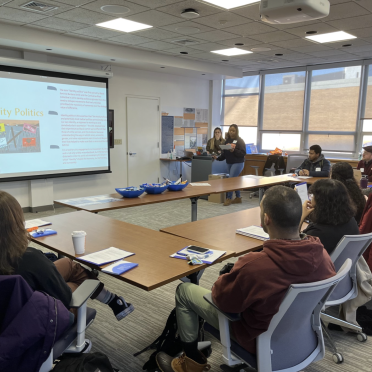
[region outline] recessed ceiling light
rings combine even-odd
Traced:
[[[162,68],[166,68],[164,67],[159,67]]]
[[[279,53],[275,54],[275,56],[283,56],[283,54],[282,53]]]
[[[97,24],[96,25],[96,26],[110,29],[118,31],[127,32],[127,33],[131,32],[146,29],[151,28],[154,26],[144,24],[121,18],[118,18],[113,20]]]
[[[236,43],[233,45],[238,46],[244,46],[244,43]]]
[[[230,48],[226,49],[213,51],[210,52],[214,53],[229,56],[241,55],[246,54],[253,53],[250,51],[248,51],[237,48]]]
[[[183,10],[180,15],[181,15],[181,17],[188,19],[192,19],[197,18],[201,15],[194,9],[190,8]]]
[[[115,61],[115,59],[111,59],[111,61]]]
[[[230,60],[221,60],[224,62],[228,62]]]
[[[45,50],[50,51],[53,50],[49,48]]]
[[[317,31],[306,31],[308,32],[304,32],[309,35],[317,34],[319,32]]]
[[[320,43],[324,43],[333,42],[351,39],[355,39],[356,37],[350,34],[343,31],[336,31],[338,32],[334,32],[323,34],[311,36],[307,36],[304,38]]]
[[[226,9],[230,9],[247,5],[255,3],[256,3],[260,2],[256,0],[204,0],[204,1],[218,6]]]
[[[130,9],[127,7],[122,6],[118,5],[105,5],[100,8],[103,12],[104,12],[112,14],[124,14],[130,12]]]
[[[207,75],[205,74],[200,74],[203,75]]]
[[[180,52],[180,54],[188,55],[187,54],[189,53],[187,52]]]
[[[257,48],[252,48],[251,51],[254,52],[264,52],[272,50],[270,49],[272,48],[264,47],[255,47]]]
[[[346,44],[342,45],[342,47],[350,47],[353,45],[351,44]]]

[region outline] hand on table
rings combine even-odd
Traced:
[[[301,176],[309,176],[309,171],[305,169],[301,170],[299,172],[300,177]]]

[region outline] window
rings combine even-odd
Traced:
[[[255,146],[257,143],[257,127],[240,127],[239,125],[239,136],[243,139],[246,144],[250,143],[251,144],[253,143]],[[225,136],[229,129],[229,126],[221,126],[222,132],[223,139]]]
[[[249,76],[239,79],[229,79],[225,81],[224,110],[224,125],[238,124],[239,128],[243,126],[248,127],[257,127],[259,94],[259,76]]]
[[[284,151],[299,151],[300,149],[301,138],[301,134],[277,133],[262,133],[262,149],[267,151],[268,150],[273,150],[277,147]]]
[[[365,112],[364,117],[367,118],[372,119],[372,65],[369,65],[368,68],[368,83],[367,87],[366,104]]]
[[[262,130],[274,130],[297,131],[302,131],[303,123],[303,113],[304,97],[305,81],[306,71],[294,72],[265,75],[263,127]]]
[[[322,148],[322,151],[349,152],[355,152],[355,141],[354,143],[355,135],[346,135],[324,134],[309,134],[309,146],[316,144]]]
[[[361,73],[361,66],[354,66],[352,67],[347,67],[318,70],[312,71],[309,125],[309,131],[342,132],[355,132],[357,119]]]

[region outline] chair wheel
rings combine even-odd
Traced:
[[[357,340],[361,342],[366,342],[367,340],[367,335],[364,333],[358,333],[357,336]]]
[[[334,362],[337,364],[339,364],[343,363],[344,360],[342,354],[338,353],[334,353],[332,357]]]

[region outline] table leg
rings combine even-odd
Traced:
[[[259,201],[260,203],[263,197],[264,192],[264,188],[259,188]]]
[[[199,285],[199,283],[200,279],[204,272],[204,269],[199,271],[182,278],[180,280],[184,282],[189,282],[194,284]]]
[[[199,198],[200,197],[192,197],[194,198],[190,198],[191,202],[191,220],[192,222],[197,221],[197,202]]]

